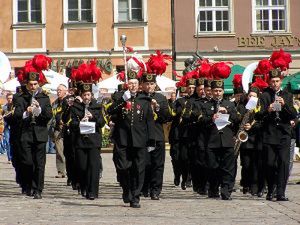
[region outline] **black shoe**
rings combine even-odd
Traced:
[[[221,194],[221,199],[224,200],[232,200],[231,196],[227,194]]]
[[[191,181],[187,181],[186,183],[186,187],[189,188],[193,187],[192,186],[192,182]]]
[[[128,195],[129,194],[124,194],[123,192],[122,197],[123,201],[125,204],[130,203],[130,199]]]
[[[81,195],[82,197],[86,197],[87,195],[85,190],[80,190]]]
[[[259,191],[257,194],[257,197],[263,197],[264,193],[263,191]]]
[[[283,196],[277,195],[276,201],[289,201],[289,199],[287,197]]]
[[[151,195],[151,200],[159,200],[159,195],[155,194]]]
[[[31,196],[29,197],[33,196],[32,190],[30,189],[26,189],[25,193],[26,191],[26,196]]]
[[[67,186],[71,186],[72,184],[71,180],[67,180]]]
[[[150,197],[149,196],[149,193],[147,192],[143,192],[143,196],[146,198]]]
[[[203,190],[198,190],[197,194],[198,193],[200,195],[207,195],[208,194],[207,191]]]
[[[186,183],[184,182],[181,183],[181,188],[182,190],[186,190]]]
[[[135,208],[141,208],[141,205],[139,203],[135,202],[130,202],[130,207]]]
[[[180,182],[180,178],[175,178],[174,180],[174,184],[175,186],[179,186]]]
[[[274,193],[267,193],[266,200],[271,201],[272,201],[274,197],[273,194]]]
[[[88,197],[89,200],[94,200],[95,198],[96,197],[92,194],[89,194]]]
[[[249,192],[249,188],[245,187],[243,187],[243,191],[242,189],[243,194],[247,194]]]
[[[42,199],[42,197],[41,192],[37,191],[34,193],[34,195],[33,199]]]
[[[218,192],[216,192],[208,191],[208,198],[219,198],[220,196]]]

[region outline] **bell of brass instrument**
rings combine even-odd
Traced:
[[[248,110],[245,114],[241,123],[239,127],[239,129],[235,138],[236,142],[235,141],[234,151],[235,155],[237,155],[239,151],[241,144],[247,141],[248,139],[248,134],[245,130],[244,125],[249,122],[249,118],[252,112],[252,110]]]

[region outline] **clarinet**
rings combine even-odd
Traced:
[[[31,115],[31,119],[30,123],[33,127],[36,123],[35,116],[33,112]],[[34,97],[34,93],[32,91],[31,105],[33,107],[35,107],[34,103],[35,99]]]
[[[279,113],[280,110],[276,108],[275,107],[275,112],[276,116],[275,119],[276,125],[279,125],[279,123],[281,120]],[[280,104],[278,101],[279,96],[279,92],[277,93],[275,93],[275,102],[276,104]]]

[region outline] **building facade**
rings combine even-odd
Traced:
[[[8,57],[11,63],[12,68],[16,69],[24,65],[24,62],[29,59],[35,54],[47,54],[54,59],[52,68],[59,72],[63,72],[67,65],[75,65],[82,61],[86,61],[90,59],[98,59],[98,62],[107,74],[110,74],[113,68],[124,65],[123,60],[122,46],[120,40],[120,36],[124,33],[127,37],[126,45],[131,47],[146,57],[157,49],[161,50],[168,54],[171,54],[171,11],[170,2],[165,0],[158,0],[154,1],[148,0],[0,0],[1,9],[0,18],[0,51],[4,52]]]
[[[178,0],[174,0],[174,26],[175,30],[174,37],[174,46],[176,58],[176,70],[183,70],[183,60],[192,55],[198,49],[203,56],[218,61],[230,61],[245,67],[251,63],[270,56],[273,50],[282,48],[292,54],[293,61],[289,72],[292,74],[300,69],[300,16],[299,12],[300,6],[300,1],[296,0],[188,0],[184,1]]]

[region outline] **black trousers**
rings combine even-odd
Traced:
[[[180,179],[181,174],[179,160],[179,142],[177,141],[171,144],[170,145],[170,153],[172,165],[173,168],[174,178],[178,180]]]
[[[241,186],[251,189],[251,193],[256,193],[259,191],[261,191],[264,185],[264,180],[263,175],[264,173],[261,162],[261,151],[253,148],[251,149],[246,149],[242,148],[240,152],[240,157],[242,169],[241,170]]]
[[[188,139],[181,139],[179,142],[179,159],[178,161],[180,169],[180,172],[182,176],[182,183],[186,183],[189,177],[190,173],[190,157],[189,157],[191,149],[190,148],[190,143]]]
[[[73,144],[72,135],[66,132],[64,133],[63,142],[64,148],[63,152],[65,157],[66,169],[69,182],[70,180],[73,186],[74,185],[78,182],[78,178],[77,174],[75,156],[75,150]]]
[[[140,199],[140,195],[143,185],[145,174],[145,157],[146,152],[145,148],[138,148],[130,146],[122,146],[115,143],[115,155],[116,165],[119,172],[120,178],[120,183],[123,190],[123,199],[129,199],[130,202],[136,202],[138,203]]]
[[[100,155],[100,149],[98,148],[76,148],[76,159],[78,167],[79,177],[80,186],[82,190],[86,190],[87,197],[91,196],[98,197],[99,188],[100,162],[101,164]]]
[[[21,161],[20,172],[22,181],[21,182],[24,187],[28,189],[32,189],[35,191],[43,192],[44,184],[45,167],[46,161],[46,143],[42,142],[37,142],[23,141],[21,142],[20,163]]]
[[[235,158],[234,151],[233,147],[231,148],[208,148],[207,151],[209,174],[210,191],[214,192],[218,192],[219,185],[221,185],[221,193],[228,194],[230,194],[232,190],[233,184],[235,180]]]
[[[191,164],[191,173],[192,177],[193,187],[194,190],[203,192],[206,191],[206,187],[208,180],[208,171],[207,164],[206,159],[207,161],[207,155],[206,151],[203,147],[195,146],[193,149],[193,154],[191,160],[190,158]]]
[[[165,142],[163,141],[157,141],[155,150],[148,152],[146,150],[146,158],[145,165],[146,163],[145,172],[145,178],[142,190],[144,194],[145,193],[149,193],[150,190],[150,195],[160,195],[161,191],[162,191],[163,179],[164,168],[165,160]]]
[[[272,193],[275,185],[277,186],[277,195],[284,196],[286,188],[289,173],[290,149],[290,145],[291,141],[289,137],[282,139],[279,145],[265,144],[263,146],[264,156],[265,158],[264,162],[266,163],[266,178],[268,186],[268,189],[269,193]]]
[[[20,156],[21,152],[20,145],[20,137],[14,136],[14,135],[11,131],[10,134],[10,139],[9,141],[10,145],[10,149],[12,156],[12,164],[15,170],[16,176],[16,183],[18,183],[22,188],[23,186],[21,182],[23,180],[21,177],[21,161]]]

